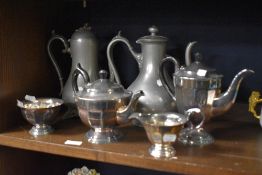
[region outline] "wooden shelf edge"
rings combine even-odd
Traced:
[[[148,160],[143,157],[132,156],[128,155],[128,159],[122,154],[115,153],[111,153],[84,148],[73,146],[57,144],[51,144],[47,142],[27,140],[25,139],[6,136],[4,134],[0,134],[0,145],[21,149],[51,154],[70,157],[96,161],[121,165],[133,167],[153,170],[167,172],[172,173],[195,174],[201,174],[205,175],[210,173],[204,173],[202,171],[207,168],[208,169],[216,169],[216,167],[200,167],[195,164],[194,165],[184,164],[183,162],[179,163],[177,162],[173,164],[172,168],[170,168],[170,161],[166,161],[166,165],[162,164],[160,167],[158,160],[152,161],[153,160]],[[226,174],[226,171],[230,172],[230,170],[223,169],[222,172]],[[139,160],[139,164],[135,163]],[[201,171],[202,173],[196,173]],[[179,166],[175,165],[179,164]]]
[[[0,134],[0,145],[21,149],[63,156],[95,161],[138,168],[148,169],[152,170],[165,172],[198,175],[208,175],[212,173],[213,175],[228,174],[259,174],[262,170],[261,164],[262,162],[262,146],[260,141],[262,136],[259,132],[261,128],[253,123],[229,121],[214,121],[207,127],[213,129],[216,142],[209,146],[204,148],[186,147],[179,145],[174,145],[177,152],[177,158],[169,160],[155,159],[147,153],[150,145],[143,128],[125,127],[121,128],[122,132],[126,132],[126,137],[118,143],[102,145],[94,145],[84,141],[84,136],[88,128],[81,123],[79,119],[71,119],[57,124],[55,132],[45,137],[35,139],[29,135],[28,130],[32,126],[28,125],[15,128]],[[79,140],[84,142],[81,146],[64,145],[64,142],[69,139],[72,140]],[[242,115],[239,111],[237,115]],[[240,129],[244,127],[245,131]]]

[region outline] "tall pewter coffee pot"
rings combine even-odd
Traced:
[[[60,92],[65,103],[72,104],[74,103],[74,99],[73,95],[74,93],[72,87],[72,75],[77,66],[79,62],[85,70],[87,70],[91,82],[95,81],[98,77],[98,69],[97,52],[98,54],[97,47],[97,40],[93,33],[90,31],[90,27],[86,24],[84,26],[76,30],[72,35],[68,42],[63,36],[54,34],[50,39],[47,46],[48,53],[58,75],[61,89]],[[54,40],[58,40],[62,42],[65,48],[63,52],[71,54],[72,62],[71,70],[69,76],[68,80],[66,82],[63,86],[63,78],[59,67],[57,63],[51,50],[51,45]],[[79,86],[82,87],[84,86],[84,82],[82,77],[79,77],[77,81]]]
[[[158,29],[154,26],[149,28],[150,35],[140,38],[135,42],[141,45],[142,53],[138,53],[134,51],[128,40],[120,35],[120,33],[112,39],[108,46],[107,50],[107,54],[110,73],[110,78],[112,82],[114,78],[117,83],[121,83],[116,69],[112,59],[113,52],[113,48],[118,42],[122,42],[126,44],[134,58],[135,58],[138,64],[139,68],[139,74],[136,79],[127,89],[135,92],[141,89],[144,93],[144,95],[138,99],[138,103],[136,107],[137,112],[147,113],[166,112],[176,111],[176,107],[175,102],[165,89],[162,84],[159,77],[159,67],[161,60],[167,57],[166,52],[167,38],[162,36],[157,36]]]

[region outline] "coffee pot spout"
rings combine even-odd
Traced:
[[[119,124],[123,124],[128,122],[129,120],[129,116],[134,112],[135,108],[136,105],[139,98],[139,97],[143,96],[143,91],[137,91],[137,92],[133,94],[128,105],[119,109],[118,108],[117,115],[117,123]]]
[[[254,71],[249,69],[243,69],[237,74],[235,76],[227,90],[223,93],[217,97],[213,98],[215,99],[210,101],[212,101],[212,112],[216,114],[214,115],[219,115],[224,113],[230,109],[235,102],[239,89],[239,87],[243,79],[254,73]]]

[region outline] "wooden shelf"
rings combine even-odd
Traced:
[[[129,126],[120,128],[126,136],[118,143],[103,145],[98,145],[90,144],[84,139],[84,135],[88,128],[81,123],[79,119],[71,119],[60,122],[55,126],[55,132],[47,136],[36,138],[29,135],[28,130],[32,127],[28,125],[13,129],[0,134],[0,144],[6,146],[47,153],[72,157],[103,162],[129,166],[175,173],[196,174],[211,174],[215,175],[222,174],[261,174],[262,170],[262,129],[256,120],[251,118],[247,113],[241,111],[246,111],[247,107],[243,108],[243,105],[238,106],[227,115],[210,122],[206,126],[207,130],[215,137],[215,143],[211,145],[203,147],[196,147],[186,146],[176,143],[175,148],[177,152],[175,157],[169,160],[155,159],[149,155],[147,150],[150,145],[143,128],[133,127]],[[84,141],[81,146],[64,145],[65,140],[69,140]],[[240,122],[237,118],[245,119]]]

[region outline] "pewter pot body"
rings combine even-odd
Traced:
[[[151,35],[142,37],[135,42],[142,45],[141,46],[142,53],[136,53],[133,49],[128,40],[120,35],[120,34],[113,38],[109,44],[107,50],[107,54],[110,72],[110,78],[111,80],[115,79],[118,83],[122,83],[119,78],[118,73],[113,62],[113,57],[112,59],[113,52],[113,48],[116,43],[121,42],[125,43],[128,47],[131,53],[136,60],[138,64],[139,68],[139,73],[137,77],[133,83],[127,88],[133,92],[139,90],[143,90],[144,96],[140,97],[135,111],[145,113],[150,113],[170,111],[176,111],[176,107],[175,103],[162,85],[159,76],[159,65],[161,60],[167,57],[166,50],[167,38],[161,36],[157,36],[158,29],[154,26],[148,29]]]
[[[74,32],[69,40],[70,44],[68,43],[67,39],[60,35],[53,34],[48,43],[47,48],[49,56],[54,66],[59,78],[60,84],[60,92],[62,95],[62,99],[66,102],[64,103],[74,104],[74,101],[72,85],[72,75],[78,63],[80,63],[85,70],[87,70],[91,82],[95,81],[98,77],[97,45],[97,40],[93,33],[90,31],[90,27],[86,24],[84,26],[78,29]],[[65,53],[71,53],[72,63],[70,74],[64,86],[63,83],[63,77],[59,67],[51,50],[51,45],[54,40],[58,40],[62,42],[65,48],[63,51]],[[78,83],[81,88],[84,84],[83,78],[79,77],[78,79]]]
[[[114,127],[118,125],[123,124],[129,122],[128,117],[134,110],[138,98],[142,95],[142,91],[139,91],[133,94],[131,91],[123,89],[123,87],[116,83],[109,81],[106,77],[107,72],[103,71],[103,70],[99,72],[100,78],[94,82],[90,83],[88,75],[86,71],[79,65],[78,65],[76,70],[74,71],[72,83],[73,83],[73,89],[75,93],[75,100],[80,118],[84,124],[90,126],[92,129],[88,131],[86,136],[89,142],[98,144],[103,143],[109,143],[118,141],[122,135],[120,131]],[[83,91],[79,91],[78,87],[77,80],[78,75],[81,75],[85,81],[85,87]]]

